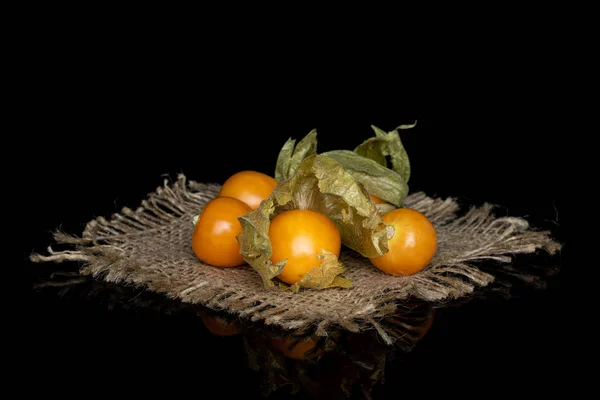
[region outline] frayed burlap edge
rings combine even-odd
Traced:
[[[305,329],[313,325],[317,335],[326,335],[329,329],[339,326],[354,332],[375,328],[386,343],[394,341],[381,319],[394,316],[398,301],[413,298],[431,302],[443,301],[468,295],[477,287],[486,286],[495,279],[493,275],[478,268],[478,264],[484,262],[510,263],[514,254],[533,253],[540,249],[552,254],[560,249],[561,245],[552,239],[549,232],[530,229],[527,220],[511,217],[495,217],[489,204],[473,208],[462,216],[456,216],[460,206],[454,199],[435,199],[420,193],[410,194],[405,201],[405,206],[422,211],[434,224],[440,233],[438,254],[427,268],[419,273],[408,277],[390,277],[373,268],[365,268],[365,260],[353,252],[343,254],[341,259],[348,268],[346,275],[355,283],[355,291],[349,294],[342,289],[308,291],[284,296],[303,296],[308,300],[302,309],[286,307],[285,298],[272,303],[268,299],[274,293],[263,288],[240,292],[234,285],[223,284],[221,278],[213,280],[206,276],[189,281],[173,280],[168,270],[150,275],[143,273],[139,264],[131,255],[133,247],[169,227],[179,229],[179,242],[189,243],[190,227],[186,225],[181,235],[179,227],[190,223],[191,219],[206,202],[218,194],[219,185],[188,182],[181,174],[172,185],[167,181],[153,193],[134,211],[126,207],[112,216],[110,220],[100,217],[88,223],[81,238],[57,232],[54,236],[56,243],[73,246],[73,250],[55,251],[49,246],[47,255],[34,254],[31,258],[33,262],[58,262],[73,261],[83,263],[80,273],[110,282],[135,285],[189,303],[200,304],[287,329]],[[335,310],[310,307],[312,297],[319,303],[328,302],[327,296],[335,296],[339,304],[354,303],[351,308]],[[249,268],[241,268],[238,274],[249,274]]]

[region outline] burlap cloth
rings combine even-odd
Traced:
[[[191,237],[194,227],[192,220],[206,202],[217,195],[220,185],[187,182],[185,176],[181,176],[172,184],[167,182],[148,197],[136,211],[126,208],[108,220],[101,217],[89,222],[80,238],[60,233],[55,234],[56,243],[72,245],[72,250],[56,252],[49,248],[49,255],[32,255],[32,261],[75,261],[83,263],[79,273],[112,282],[138,286],[182,301],[228,311],[241,317],[278,326],[285,329],[316,328],[317,335],[325,335],[331,329],[342,328],[355,332],[374,328],[387,340],[385,329],[376,321],[393,314],[398,301],[414,298],[429,301],[444,301],[468,295],[478,286],[485,286],[494,280],[494,276],[476,267],[484,262],[511,263],[513,254],[532,253],[542,249],[553,255],[561,246],[552,239],[549,232],[533,230],[523,218],[494,217],[491,206],[486,204],[458,215],[459,207],[454,199],[431,198],[422,193],[411,194],[405,200],[405,206],[421,211],[434,223],[438,233],[438,249],[435,258],[425,270],[408,277],[390,276],[378,270],[367,260],[352,251],[344,250],[339,258],[349,268],[344,275],[352,280],[353,287],[349,289],[302,290],[298,293],[265,288],[258,274],[248,266],[233,268],[217,268],[201,263],[191,249]]]

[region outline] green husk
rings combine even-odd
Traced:
[[[315,267],[310,271],[298,282],[290,287],[291,291],[298,292],[302,288],[317,289],[321,289],[329,287],[337,287],[348,288],[352,286],[350,280],[341,276],[345,271],[344,267],[334,254],[326,251],[323,251],[321,255],[317,256],[323,261],[321,265]]]
[[[410,178],[411,170],[410,163],[408,155],[400,139],[398,129],[409,129],[414,127],[417,123],[409,125],[401,125],[394,130],[388,133],[373,125],[371,126],[375,133],[375,136],[368,139],[359,146],[355,148],[354,152],[362,156],[373,160],[385,167],[389,167],[387,157],[390,157],[391,165],[392,170],[399,174],[407,184]]]
[[[383,204],[376,204],[379,214],[383,215],[384,214],[397,208],[397,207],[391,204],[387,203]]]
[[[358,182],[364,185],[369,193],[379,197],[396,207],[401,207],[403,200],[409,192],[408,182],[411,172],[410,162],[406,151],[400,139],[398,130],[409,129],[414,127],[417,123],[409,125],[401,125],[394,130],[388,133],[375,126],[371,126],[376,135],[366,140],[353,151],[341,149],[328,152],[321,154],[337,160]],[[316,153],[317,143],[316,130],[312,130],[296,145],[295,139],[288,139],[279,153],[275,174],[276,179],[280,182],[292,177],[298,166],[304,159]],[[388,158],[391,166],[388,166]]]
[[[270,261],[271,253],[271,245],[268,233],[271,219],[281,212],[298,209],[308,209],[322,213],[330,218],[336,225],[339,230],[343,244],[366,257],[374,257],[382,255],[388,251],[387,242],[389,233],[367,191],[342,165],[332,158],[322,155],[312,154],[299,163],[292,177],[280,183],[274,190],[270,197],[263,201],[257,210],[239,218],[243,229],[238,238],[243,258],[259,273],[266,287],[278,286],[296,291],[301,288],[322,289],[332,287],[350,287],[350,282],[341,276],[345,269],[334,254],[328,253],[321,254],[322,264],[317,265],[297,283],[291,286],[277,280],[276,276],[283,271],[285,261],[275,264]]]
[[[409,191],[408,186],[402,176],[390,169],[369,158],[363,157],[352,151],[348,150],[336,150],[321,154],[334,159],[342,165],[355,179],[363,185],[369,193],[379,197],[392,204],[399,207]]]
[[[277,161],[275,173],[275,179],[279,182],[286,180],[293,176],[296,170],[302,161],[308,157],[316,153],[317,141],[316,137],[317,131],[314,129],[310,132],[295,146],[296,140],[294,139],[288,139],[280,151]]]

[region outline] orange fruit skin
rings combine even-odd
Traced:
[[[418,339],[422,339],[430,330],[434,322],[435,318],[435,310],[433,310],[431,314],[428,318],[423,327]]]
[[[206,328],[213,334],[219,336],[231,336],[239,334],[241,331],[239,327],[232,323],[228,322],[222,318],[218,316],[213,316],[203,315],[201,317]]]
[[[288,284],[293,284],[297,282],[314,267],[320,265],[322,261],[318,256],[325,250],[339,256],[341,248],[341,239],[339,231],[333,221],[323,214],[310,210],[292,210],[282,212],[273,218],[270,223],[269,233],[272,249],[271,262],[276,263],[287,259],[284,269],[277,277]]]
[[[375,204],[384,204],[388,203],[386,201],[382,199],[377,196],[371,194],[369,195]]]
[[[233,175],[226,180],[220,189],[219,196],[226,196],[238,199],[249,205],[252,210],[257,209],[262,201],[270,196],[273,190],[277,185],[277,181],[269,175],[255,171],[242,171]]]
[[[271,345],[282,353],[284,356],[292,359],[301,360],[313,358],[319,356],[322,352],[318,350],[313,354],[311,356],[307,356],[306,353],[313,349],[316,345],[316,341],[309,337],[306,339],[299,342],[294,346],[290,350],[290,346],[293,344],[293,339],[289,338],[275,338],[271,340]]]
[[[389,250],[385,255],[369,259],[375,266],[386,273],[394,275],[410,275],[420,271],[428,265],[435,255],[437,248],[437,234],[433,225],[427,217],[416,210],[405,208],[398,208],[382,215],[383,222],[394,227],[395,232],[393,237],[387,241]]]
[[[240,253],[240,245],[235,238],[242,230],[238,217],[242,216],[252,211],[247,204],[237,199],[229,197],[218,197],[209,201],[205,206],[198,220],[192,236],[192,247],[194,252],[199,259],[208,264],[218,267],[233,267],[241,265],[245,263]]]

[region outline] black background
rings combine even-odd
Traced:
[[[559,240],[566,241],[561,213],[563,173],[557,143],[549,137],[552,116],[530,105],[544,95],[534,90],[488,87],[486,97],[463,94],[443,97],[442,111],[421,101],[424,97],[437,98],[434,92],[411,92],[367,78],[346,78],[332,70],[314,77],[292,71],[276,73],[277,65],[250,69],[239,66],[253,64],[233,57],[224,60],[208,57],[201,63],[188,64],[183,56],[167,63],[161,53],[150,56],[131,55],[128,45],[113,51],[74,53],[73,46],[50,54],[42,44],[39,59],[44,68],[29,65],[30,79],[23,96],[24,114],[17,139],[22,200],[18,204],[29,211],[16,230],[18,252],[27,275],[24,287],[27,309],[22,315],[22,350],[27,356],[19,360],[32,390],[61,394],[81,393],[77,381],[93,392],[118,388],[144,393],[194,391],[204,398],[204,391],[217,386],[224,396],[243,393],[245,397],[258,396],[258,376],[247,368],[240,340],[213,337],[191,316],[164,316],[142,310],[108,312],[106,304],[56,296],[53,292],[36,293],[29,288],[40,268],[27,262],[31,252],[44,252],[56,228],[78,235],[88,220],[116,212],[125,206],[135,207],[150,191],[180,173],[195,181],[221,182],[239,170],[250,169],[272,174],[278,150],[289,137],[300,138],[316,127],[320,151],[354,147],[371,134],[371,123],[386,130],[418,120],[417,127],[401,134],[412,163],[411,192],[422,190],[433,196],[455,196],[470,204],[495,203],[501,215],[526,216],[536,227],[551,229]],[[510,300],[474,301],[459,309],[441,311],[431,332],[408,359],[390,366],[388,384],[378,395],[386,398],[407,392],[438,393],[553,392],[559,384],[562,331],[557,328],[565,266],[544,291],[527,290]],[[411,82],[411,75],[397,73],[395,83]],[[562,253],[555,262],[562,263]]]

